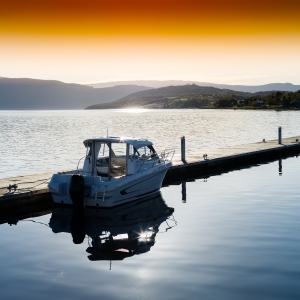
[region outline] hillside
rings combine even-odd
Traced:
[[[134,81],[120,81],[101,83],[90,84],[89,86],[93,86],[94,88],[98,88],[111,87],[117,85],[124,85],[128,84],[135,85],[140,85],[154,88],[158,88],[170,86],[182,86],[188,84],[195,84],[199,86],[213,87],[223,89],[229,89],[235,91],[249,92],[252,93],[268,91],[289,91],[294,92],[300,89],[300,85],[294,85],[290,83],[272,83],[261,85],[255,85],[251,86],[243,85],[237,85],[219,84],[204,82],[193,81],[173,80],[157,81],[159,80],[138,80]]]
[[[240,100],[254,95],[250,93],[238,92],[232,90],[198,86],[193,84],[194,85],[172,86],[138,92],[131,94],[116,101],[89,106],[87,109],[111,109],[135,107],[146,108],[187,108],[196,107],[198,108],[207,106],[221,97],[233,97]]]
[[[54,109],[82,109],[89,105],[114,101],[134,92],[146,90],[148,87],[132,85],[124,85],[98,89],[84,85],[74,84],[69,84],[58,81],[46,80],[24,79],[20,79],[0,78],[0,110],[17,110]]]

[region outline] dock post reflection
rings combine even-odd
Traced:
[[[184,182],[186,181],[182,182],[182,203],[186,203],[186,182]]]
[[[282,159],[279,159],[278,163],[279,167],[279,176],[282,176]]]

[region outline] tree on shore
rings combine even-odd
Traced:
[[[214,107],[219,108],[223,108],[237,106],[237,99],[233,98],[229,98],[225,97],[224,98],[220,98],[216,101],[214,103]]]

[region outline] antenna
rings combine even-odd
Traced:
[[[107,139],[108,137],[108,127],[107,129]]]

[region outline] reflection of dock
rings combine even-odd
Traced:
[[[173,160],[173,165],[168,172],[163,183],[165,185],[187,180],[193,178],[199,178],[221,173],[240,168],[246,167],[264,162],[276,160],[280,158],[300,154],[300,137],[284,138],[279,145],[278,140],[264,141],[256,143],[246,144],[211,150],[207,150],[203,153],[193,156],[187,156],[185,163],[178,159]],[[5,211],[10,210],[16,206],[21,207],[26,206],[45,201],[51,201],[51,197],[47,185],[52,173],[46,173],[0,179],[0,202],[1,214],[5,214]]]

